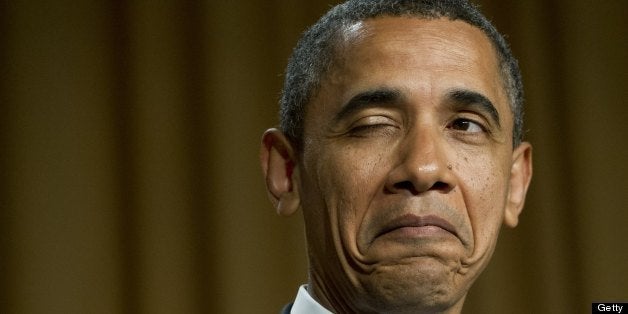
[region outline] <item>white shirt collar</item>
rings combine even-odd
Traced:
[[[321,305],[311,296],[307,290],[307,285],[303,285],[299,288],[297,296],[290,312],[292,314],[333,314]]]

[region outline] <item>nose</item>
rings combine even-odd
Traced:
[[[446,146],[447,144],[444,137],[438,134],[438,131],[430,130],[426,127],[422,127],[406,137],[397,147],[398,157],[397,162],[388,175],[386,186],[386,192],[396,194],[407,193],[413,195],[418,195],[430,191],[436,191],[442,193],[446,193],[452,190],[455,186],[455,177],[453,173],[452,167],[447,158]]]

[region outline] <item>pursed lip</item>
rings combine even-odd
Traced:
[[[445,219],[435,215],[431,215],[419,216],[412,214],[406,214],[396,218],[385,224],[381,231],[377,234],[376,238],[401,228],[417,228],[422,227],[433,226],[438,227],[448,232],[457,237],[458,235],[454,226],[449,222]]]

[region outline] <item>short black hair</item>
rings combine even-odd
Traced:
[[[514,120],[513,135],[513,145],[518,146],[523,136],[523,85],[518,63],[514,57],[505,39],[479,10],[477,6],[465,0],[351,0],[334,7],[303,33],[292,53],[286,69],[283,89],[280,101],[280,129],[299,149],[302,145],[303,123],[307,105],[318,90],[322,80],[327,73],[334,60],[334,55],[341,32],[348,27],[358,22],[382,16],[402,16],[429,19],[445,18],[463,21],[482,30],[491,41],[497,53],[503,83],[508,96]]]

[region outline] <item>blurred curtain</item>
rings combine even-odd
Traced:
[[[301,217],[281,218],[275,215],[267,199],[258,164],[259,139],[265,128],[276,125],[277,100],[286,60],[301,31],[335,3],[326,0],[218,1],[4,1],[0,2],[0,232],[0,313],[275,313],[295,296],[297,286],[306,280],[306,262]],[[482,1],[484,11],[509,38],[523,69],[527,95],[527,137],[535,145],[535,177],[519,228],[504,231],[492,263],[472,290],[465,313],[588,312],[591,301],[628,301],[628,166],[628,154],[623,125],[627,120],[627,1],[612,0],[593,3],[583,0],[511,1]]]

